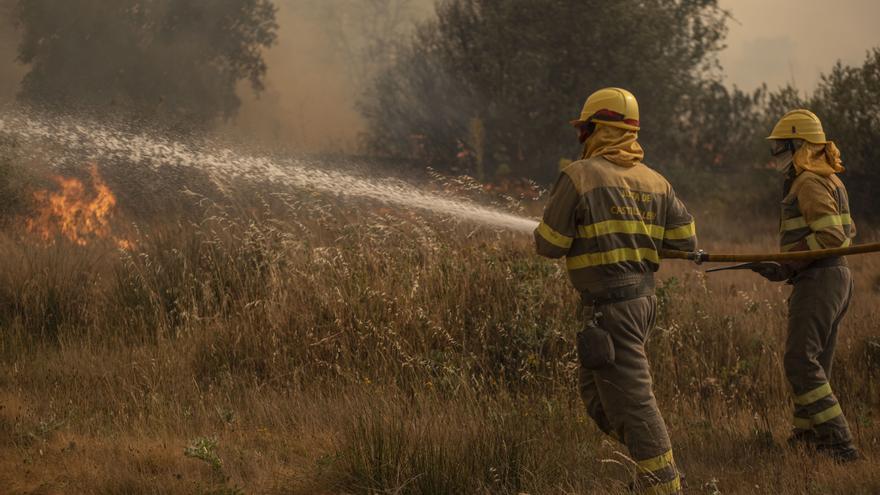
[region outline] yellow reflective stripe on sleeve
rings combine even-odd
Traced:
[[[660,259],[657,251],[651,248],[620,248],[614,250],[603,252],[586,254],[567,258],[567,269],[574,270],[595,266],[612,264],[630,261],[633,262],[641,262],[647,260],[660,265]]]
[[[819,387],[801,395],[795,397],[793,401],[797,405],[802,405],[800,406],[808,405],[816,401],[832,394],[832,390],[829,383],[825,383]]]
[[[556,231],[543,222],[541,222],[536,230],[541,237],[551,244],[558,247],[566,249],[570,248],[573,241],[571,237],[566,236]]]
[[[664,483],[654,485],[646,488],[642,493],[649,495],[674,495],[680,493],[682,489],[681,480],[678,475],[674,480]]]
[[[794,427],[798,429],[805,429],[803,430],[811,429],[813,425],[810,418],[806,418],[794,417],[793,422]]]
[[[835,418],[843,414],[840,404],[836,404],[832,406],[825,410],[812,416],[811,420],[813,425],[819,425]]]
[[[618,234],[642,234],[658,239],[663,239],[665,229],[661,226],[646,223],[636,220],[610,220],[587,225],[582,225],[578,227],[578,238],[593,238],[601,235]]]
[[[820,246],[816,240],[814,234],[809,236],[805,237],[809,250],[825,249]],[[800,244],[803,241],[799,241],[792,243],[781,246],[781,251],[786,252],[790,251]],[[852,240],[848,238],[838,247],[848,247],[852,244]]]
[[[655,457],[644,460],[637,461],[637,465],[642,469],[648,472],[655,472],[670,466],[673,461],[673,453],[671,449],[665,453]]]
[[[834,226],[840,226],[852,224],[851,216],[847,213],[842,215],[830,215],[822,217],[809,224],[809,227],[814,231],[822,230]]]
[[[803,216],[801,216],[782,221],[781,230],[783,231],[796,230],[802,228],[808,227],[806,220]]]
[[[683,226],[667,230],[665,234],[664,238],[670,240],[675,240],[688,239],[695,236],[696,232],[695,223],[691,222],[690,224]]]

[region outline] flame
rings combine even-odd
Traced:
[[[37,216],[26,221],[27,230],[48,242],[58,237],[63,237],[78,245],[83,246],[95,239],[112,239],[121,249],[129,249],[133,246],[130,241],[113,237],[110,221],[116,206],[116,197],[100,176],[96,164],[91,164],[89,171],[91,179],[91,192],[80,179],[57,176],[52,178],[57,186],[57,191],[42,190],[34,193],[33,198],[39,206]]]

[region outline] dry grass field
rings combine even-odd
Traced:
[[[48,244],[10,224],[0,240],[0,494],[624,494],[633,469],[622,448],[602,436],[588,419],[575,391],[576,359],[573,350],[576,300],[560,264],[534,256],[530,237],[372,205],[344,204],[322,196],[264,193],[226,206],[194,198],[197,214],[141,223],[125,232],[128,250],[111,238],[79,245],[62,239]],[[842,331],[832,382],[868,461],[842,466],[785,447],[791,404],[781,367],[786,286],[769,284],[750,272],[705,275],[694,265],[669,261],[660,272],[660,319],[649,344],[657,392],[688,487],[693,494],[880,494],[880,255],[851,260],[858,290]],[[705,248],[748,251],[773,248],[772,219],[765,221],[767,236],[744,239],[745,218],[716,222],[697,216]]]

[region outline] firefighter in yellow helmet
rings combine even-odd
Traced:
[[[572,121],[584,146],[580,159],[565,166],[553,188],[541,222],[535,232],[537,253],[552,258],[565,257],[571,283],[581,293],[583,326],[576,339],[580,364],[579,389],[589,414],[601,430],[625,444],[638,466],[637,484],[643,493],[676,494],[681,492],[681,481],[674,463],[670,440],[652,390],[652,379],[645,351],[646,340],[655,322],[657,300],[654,294],[654,273],[660,266],[659,250],[663,248],[692,251],[696,248],[695,228],[692,217],[664,178],[643,163],[644,152],[638,142],[639,112],[635,97],[627,90],[606,87],[589,96],[579,119]]]
[[[855,460],[860,457],[854,445],[849,427],[829,382],[838,329],[850,303],[853,285],[851,274],[843,257],[798,263],[764,263],[754,270],[771,281],[786,281],[793,286],[789,304],[787,337],[784,360],[785,373],[792,389],[794,402],[793,431],[789,441],[791,445],[806,445],[843,462]],[[781,251],[799,251],[847,247],[855,235],[855,227],[850,212],[846,188],[837,175],[844,171],[838,150],[834,143],[827,140],[818,116],[807,110],[799,109],[788,112],[780,119],[769,137],[776,167],[785,176],[780,228]]]

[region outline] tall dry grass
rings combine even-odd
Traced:
[[[230,204],[192,197],[193,213],[136,226],[131,251],[120,251],[111,243],[43,245],[9,227],[0,240],[0,493],[268,493],[272,494],[367,493],[625,493],[634,467],[622,448],[602,436],[587,418],[575,392],[576,361],[570,340],[577,329],[576,300],[561,264],[534,256],[529,238],[373,204],[344,204],[322,197],[251,191]],[[843,329],[832,382],[869,461],[844,467],[784,447],[791,405],[781,367],[786,289],[745,272],[706,276],[695,266],[670,261],[660,273],[660,318],[649,344],[656,391],[691,493],[879,493],[880,336],[877,332],[880,261],[874,257],[852,259],[858,290]],[[761,237],[742,245],[711,239],[711,248],[772,249],[772,237]],[[741,224],[712,224],[713,231],[743,232]]]

